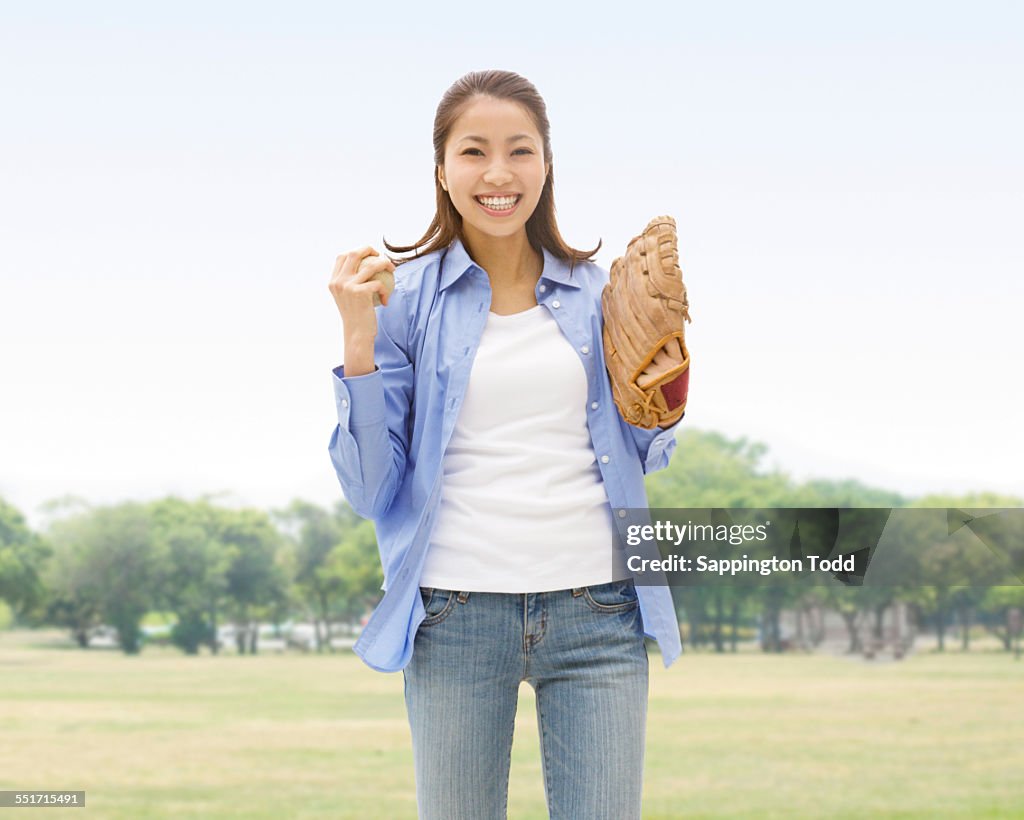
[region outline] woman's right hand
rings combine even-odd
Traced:
[[[385,271],[395,272],[395,265],[386,257],[380,257],[374,248],[367,246],[357,250],[348,252],[337,257],[329,284],[329,288],[341,316],[346,339],[376,337],[376,320],[373,298],[376,293],[385,307],[388,302],[388,292],[384,283],[373,279],[376,274]],[[366,257],[379,257],[361,264]]]
[[[374,342],[377,330],[377,324],[374,306],[374,294],[378,295],[383,305],[387,307],[389,294],[385,284],[372,278],[377,274],[386,270],[394,272],[396,266],[386,257],[371,259],[362,265],[364,258],[380,256],[376,250],[369,246],[338,256],[329,283],[329,288],[341,316],[344,329],[345,361],[345,373],[350,376],[362,375],[374,371]]]

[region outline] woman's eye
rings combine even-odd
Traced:
[[[522,154],[527,155],[534,154],[532,150],[525,148],[520,148],[515,151],[514,154]]]
[[[464,155],[468,155],[473,154],[478,155],[482,155],[482,150],[475,148],[468,148],[461,153]]]

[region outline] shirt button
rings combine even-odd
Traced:
[[[602,455],[601,458],[602,463],[608,463],[610,459],[608,455]]]
[[[548,287],[544,284],[540,284],[539,286],[539,290],[541,293],[546,292],[547,288]]]
[[[348,400],[346,399],[342,399],[341,402],[342,407],[348,407]]]
[[[590,406],[594,410],[598,409],[599,405],[598,401],[593,401]]]
[[[589,346],[585,345],[583,345],[580,349],[583,354],[588,354],[590,349],[589,350]]]
[[[621,518],[625,518],[626,516],[626,510],[622,509],[621,508],[618,512],[618,516]]]
[[[560,303],[557,299],[551,302],[552,307],[556,309],[560,307]]]

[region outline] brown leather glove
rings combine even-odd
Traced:
[[[678,259],[678,247],[675,222],[671,216],[660,216],[652,220],[641,234],[630,241],[625,255],[612,262],[609,281],[602,293],[604,355],[616,405],[626,422],[646,429],[670,425],[683,416],[687,400],[690,358],[684,342],[684,321],[690,321],[687,296]]]

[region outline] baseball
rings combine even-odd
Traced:
[[[386,289],[388,296],[390,296],[394,289],[394,276],[392,272],[385,270],[374,275],[371,279],[382,282]],[[381,256],[367,256],[362,259],[358,270],[361,271],[367,264],[381,260]],[[376,307],[382,304],[379,294],[373,293],[373,305]]]

